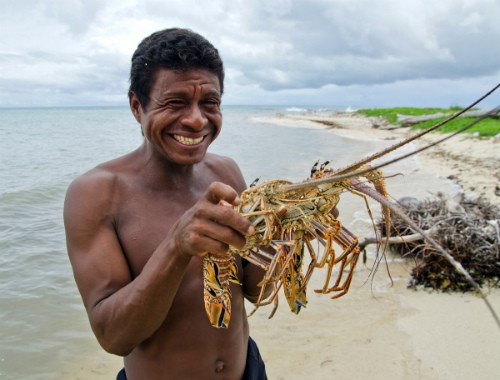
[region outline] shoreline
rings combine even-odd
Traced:
[[[461,134],[427,150],[417,154],[418,171],[430,174],[451,180],[461,187],[467,197],[475,198],[482,197],[493,205],[500,206],[500,138],[481,138],[473,137],[467,134]],[[400,141],[416,133],[408,128],[398,128],[387,124],[379,118],[370,118],[354,113],[341,112],[337,113],[313,114],[302,114],[298,115],[286,114],[271,118],[269,122],[292,127],[306,127],[326,129],[340,136],[361,140],[371,139]],[[432,132],[413,142],[419,148],[443,138],[446,134]]]

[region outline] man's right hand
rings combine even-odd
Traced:
[[[174,240],[176,249],[180,253],[191,256],[203,256],[208,252],[215,254],[226,254],[230,246],[242,249],[246,241],[245,236],[253,235],[254,229],[250,221],[241,215],[228,205],[236,206],[240,202],[237,192],[231,187],[219,182],[213,182],[205,193],[193,207],[186,211],[182,217],[175,223],[169,233],[170,237]]]

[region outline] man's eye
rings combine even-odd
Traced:
[[[205,104],[209,105],[210,106],[218,106],[220,105],[220,101],[219,100],[214,98],[215,99],[209,99],[205,100]]]
[[[179,99],[172,99],[174,100],[170,100],[166,102],[165,101],[166,106],[169,106],[178,107],[182,106],[186,103],[183,100]]]

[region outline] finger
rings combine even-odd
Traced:
[[[209,187],[206,194],[207,199],[212,203],[217,204],[221,201],[225,201],[231,205],[238,205],[239,201],[238,193],[231,186],[218,182],[213,182]]]
[[[203,236],[198,239],[197,243],[193,243],[193,255],[199,256],[201,257],[205,256],[208,252],[215,254],[227,254],[229,247],[229,245],[225,243],[207,236]]]
[[[211,217],[207,215],[210,219],[226,225],[245,235],[252,235],[256,232],[254,226],[245,218],[235,211],[234,211],[232,206],[240,203],[241,201],[236,191],[231,187],[225,184],[218,182],[213,182],[207,191],[206,196],[210,203],[215,203],[219,207],[215,209],[210,208],[214,215]]]
[[[236,211],[235,211],[231,205],[228,206],[226,201],[220,201],[218,205],[213,209],[213,215],[212,219],[218,223],[226,226],[236,231],[241,234],[246,235],[253,235],[255,231],[254,227],[251,222]]]
[[[205,227],[199,231],[204,249],[213,253],[226,253],[230,246],[240,249],[246,244],[246,239],[244,235],[232,228],[214,221],[210,223],[203,226]]]
[[[229,246],[236,247],[234,248],[240,249],[244,247],[246,243],[246,239],[245,236],[229,227],[219,225],[221,228],[216,228],[211,231],[213,235],[212,237],[219,242],[224,243],[225,245],[223,253],[227,252]]]
[[[219,203],[219,205],[227,207],[232,207],[233,205],[224,200],[220,200]]]

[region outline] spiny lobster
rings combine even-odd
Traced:
[[[459,130],[434,143],[413,152],[373,167],[369,163],[413,141],[447,123],[473,107],[499,88],[500,83],[473,104],[436,125],[343,169],[337,170],[328,169],[326,161],[319,169],[317,162],[312,168],[310,178],[298,183],[281,180],[267,181],[259,185],[253,184],[241,194],[242,203],[234,208],[253,223],[256,233],[247,239],[245,247],[240,250],[231,247],[227,255],[223,258],[208,254],[204,257],[204,293],[205,309],[213,327],[225,328],[229,326],[231,311],[229,282],[238,282],[234,260],[235,254],[264,269],[266,273],[260,284],[261,292],[251,316],[258,307],[274,302],[272,317],[278,305],[278,291],[282,289],[292,312],[297,313],[307,302],[306,287],[314,269],[328,267],[323,288],[314,291],[321,293],[333,293],[332,299],[340,297],[348,292],[360,251],[357,237],[345,228],[332,213],[343,192],[350,192],[365,198],[373,198],[381,204],[385,223],[389,228],[391,211],[398,214],[431,245],[444,255],[457,271],[464,275],[482,298],[500,327],[500,320],[479,286],[465,269],[431,237],[421,229],[393,202],[389,201],[381,168],[435,145],[469,128],[481,119],[477,119]],[[303,268],[306,249],[311,259],[305,274]],[[315,238],[323,248],[319,253],[314,249],[311,242]],[[267,286],[272,286],[271,295],[264,300]],[[333,242],[342,248],[341,254],[335,253]],[[272,253],[265,247],[271,247]],[[373,189],[366,184],[373,184]],[[498,108],[491,112],[498,112]]]

